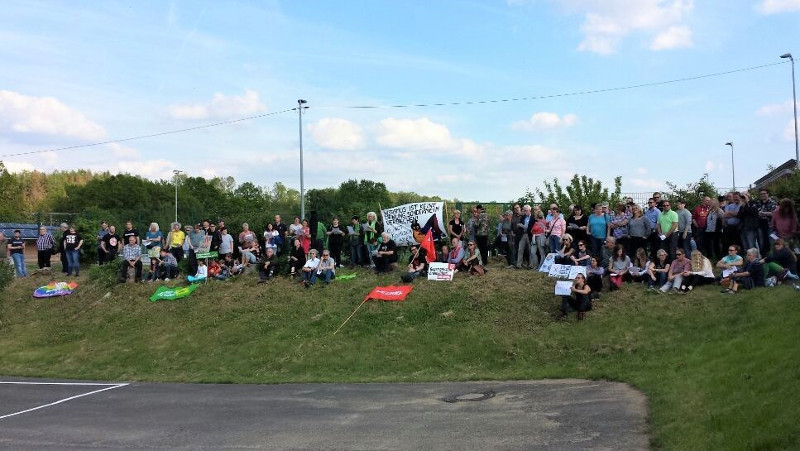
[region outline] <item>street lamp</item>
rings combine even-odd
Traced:
[[[735,175],[734,153],[734,146],[733,142],[728,142],[724,144],[727,145],[731,147],[731,151],[732,171],[732,180],[733,186],[732,191],[736,192]]]
[[[174,175],[175,193],[175,222],[179,221],[178,220],[178,175],[184,172],[176,169],[172,171]]]
[[[800,147],[798,144],[798,133],[797,110],[797,105],[795,83],[794,65],[794,61],[791,53],[787,53],[782,55],[781,54],[781,58],[789,58],[791,62],[792,70],[793,103],[794,115],[795,146],[796,148],[796,166],[800,168]]]
[[[303,139],[302,116],[302,110],[307,107],[302,106],[308,102],[302,99],[297,99],[298,104],[299,130],[299,138],[300,160],[300,183],[301,205],[301,218],[305,219],[304,185],[303,172]]]

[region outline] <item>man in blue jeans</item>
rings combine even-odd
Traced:
[[[9,241],[7,248],[14,263],[16,275],[18,277],[27,277],[27,273],[25,265],[24,249],[25,245],[24,241],[21,237],[21,230],[15,230],[12,237]]]

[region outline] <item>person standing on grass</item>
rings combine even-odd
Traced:
[[[488,239],[489,231],[489,219],[483,204],[479,204],[475,206],[478,211],[478,215],[475,230],[475,241],[482,257],[482,261],[488,263],[488,251],[489,243]]]
[[[671,209],[671,203],[665,200],[662,204],[664,209],[659,215],[656,227],[656,232],[661,242],[661,248],[668,251],[669,258],[673,260],[676,258],[676,251],[678,243],[678,236],[677,231],[679,222],[679,218],[677,213]]]
[[[678,239],[678,247],[684,248],[685,255],[691,255],[692,249],[691,243],[692,239],[692,214],[686,207],[686,201],[682,199],[677,201],[678,206],[676,212],[679,218],[677,231]]]
[[[124,283],[127,279],[127,275],[129,268],[134,268],[135,272],[135,282],[141,282],[142,276],[141,249],[137,241],[138,237],[133,235],[129,235],[127,244],[123,247],[123,259],[120,265],[120,268],[118,276],[118,283]]]
[[[9,241],[8,247],[7,247],[14,264],[16,277],[27,277],[27,273],[24,253],[25,245],[24,241],[21,237],[21,230],[14,230],[13,236]]]
[[[360,220],[358,216],[354,215],[351,219],[351,224],[348,228],[348,235],[350,255],[349,266],[351,269],[358,265],[364,265],[361,248],[363,238],[361,234]]]
[[[80,267],[80,254],[81,248],[84,242],[82,236],[77,232],[75,224],[69,226],[68,232],[64,236],[64,246],[67,254],[68,266],[68,276],[74,272],[75,277],[79,277]]]
[[[122,234],[122,238],[124,243],[129,243],[129,237],[134,236],[136,239],[136,244],[140,244],[141,242],[138,230],[134,228],[130,220],[125,223],[125,229]]]
[[[68,231],[68,224],[62,222],[59,227],[60,231],[59,235],[56,237],[58,244],[58,251],[60,255],[60,261],[62,265],[62,274],[67,275],[69,268],[65,246],[64,240],[65,236]]]
[[[39,229],[39,235],[36,241],[38,263],[39,269],[45,269],[49,270],[51,267],[50,260],[55,250],[55,241],[52,235],[47,230],[46,226],[41,226]]]
[[[281,238],[280,244],[277,250],[277,255],[279,256],[284,254],[288,239],[288,228],[286,224],[282,222],[281,215],[277,214],[274,217],[273,228],[277,231]]]
[[[338,217],[334,217],[331,224],[326,231],[328,238],[328,245],[331,257],[340,268],[341,266],[341,253],[344,242],[344,240],[346,229],[340,226]],[[325,252],[323,252],[324,257]]]
[[[100,229],[96,235],[97,249],[97,261],[98,265],[103,265],[106,260],[105,257],[105,253],[102,248],[103,239],[108,233],[109,227],[107,221],[102,221],[100,225]]]

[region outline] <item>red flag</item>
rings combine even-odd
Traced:
[[[388,301],[404,301],[406,297],[410,292],[414,286],[408,285],[410,286],[394,286],[376,287],[368,294],[365,300],[370,299]]]
[[[436,252],[433,239],[432,231],[433,230],[429,229],[426,234],[424,240],[420,244],[421,248],[425,249],[427,253],[426,256],[428,264],[429,263],[436,260]]]

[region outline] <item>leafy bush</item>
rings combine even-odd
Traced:
[[[106,287],[110,287],[116,284],[116,279],[119,268],[119,260],[115,260],[102,266],[94,264],[89,268],[88,274],[89,280],[98,282],[99,283]]]
[[[679,200],[685,200],[687,204],[687,209],[692,209],[701,203],[705,195],[715,199],[720,193],[717,189],[708,179],[708,174],[704,174],[702,178],[697,182],[693,183],[689,183],[684,187],[679,187],[675,184],[671,182],[665,182],[669,188],[669,192],[665,193],[665,197],[675,202]]]
[[[8,286],[13,282],[14,276],[14,270],[12,266],[4,259],[0,259],[0,294]]]

